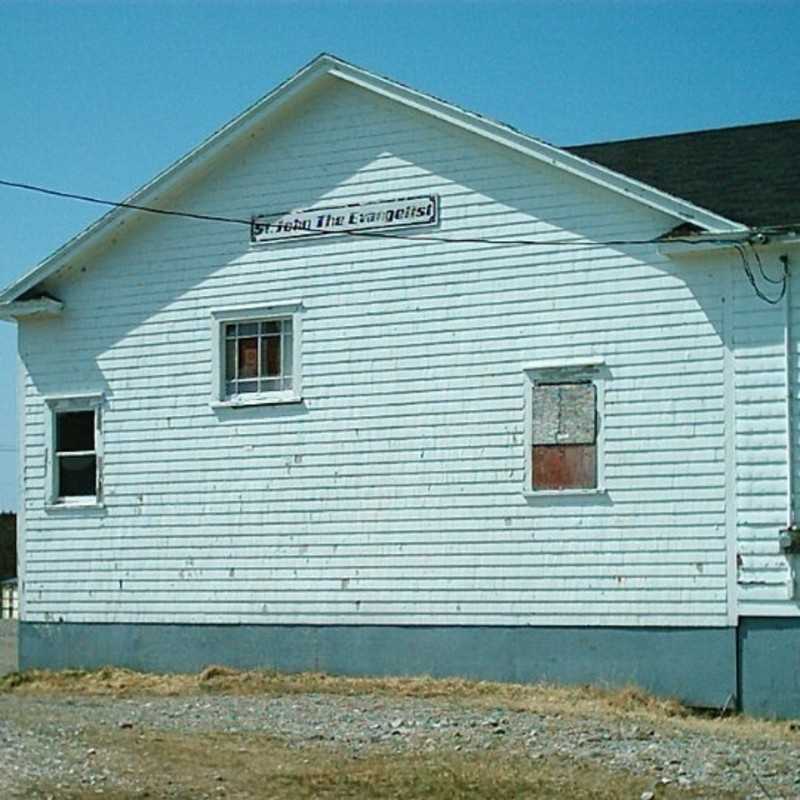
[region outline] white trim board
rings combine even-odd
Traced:
[[[337,79],[359,87],[470,132],[679,219],[705,227],[712,231],[729,233],[748,230],[743,225],[515,130],[507,126],[354,66],[334,56],[323,53],[127,198],[128,204],[153,206],[206,169],[223,152],[234,146],[254,129],[288,107],[304,93],[317,88],[326,80]],[[106,244],[117,230],[140,213],[134,209],[117,207],[108,212],[0,293],[0,304],[9,303],[75,260]]]

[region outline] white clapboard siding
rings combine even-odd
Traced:
[[[783,554],[779,544],[780,531],[787,525],[787,438],[785,322],[785,301],[773,306],[758,298],[746,279],[737,256],[734,260],[735,306],[736,465],[737,555],[738,606],[741,615],[796,615],[798,611],[793,596],[795,592],[791,557]],[[798,392],[797,346],[800,334],[800,283],[795,275],[791,293],[792,339],[794,343],[793,394]],[[779,274],[778,250],[771,250],[762,256],[767,270]],[[800,476],[797,463],[799,457],[797,417],[795,412],[792,429],[796,482]],[[762,292],[774,298],[779,288],[759,279]]]
[[[182,219],[142,218],[110,248],[49,282],[48,289],[66,304],[62,318],[21,325],[25,363],[25,619],[42,621],[515,625],[726,625],[728,618],[723,340],[723,281],[714,268],[686,268],[649,247],[564,247],[563,240],[649,239],[672,228],[677,220],[352,87],[340,86],[246,147],[238,148],[171,202],[188,211],[246,218],[255,213],[430,193],[442,196],[440,236],[550,239],[546,247],[457,244],[341,236],[250,248],[247,228]],[[604,424],[607,495],[526,499],[524,495],[525,365],[537,360],[602,357],[607,365]],[[211,309],[298,301],[304,305],[302,345],[303,404],[220,410],[211,407]],[[101,511],[45,511],[45,395],[103,391],[105,509]]]

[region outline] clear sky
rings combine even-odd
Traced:
[[[630,2],[457,2],[373,0],[286,2],[123,2],[47,2],[0,0],[0,178],[115,199],[123,198],[322,51],[505,122],[555,144],[573,144],[800,117],[799,0]],[[101,207],[42,197],[0,187],[0,284],[7,285],[102,213]],[[15,326],[0,322],[0,508],[16,508]]]

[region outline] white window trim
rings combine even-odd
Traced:
[[[608,377],[603,358],[594,356],[585,358],[572,358],[559,361],[551,360],[534,362],[523,366],[524,384],[524,411],[525,417],[524,472],[523,495],[527,498],[551,498],[577,496],[594,496],[606,494],[605,473],[605,384]],[[536,490],[532,487],[533,466],[532,459],[533,437],[533,392],[535,385],[552,382],[589,381],[596,387],[596,453],[597,485],[593,488],[575,488]]]
[[[302,317],[303,307],[301,301],[289,301],[278,304],[266,305],[250,305],[211,310],[211,332],[212,348],[211,371],[211,406],[215,408],[234,408],[248,406],[302,402]],[[226,323],[248,321],[273,319],[274,318],[292,318],[292,367],[294,374],[292,378],[292,389],[287,391],[241,395],[231,398],[226,396],[224,367],[225,361],[225,342],[224,329]]]
[[[45,461],[46,477],[46,494],[45,505],[48,510],[81,509],[104,508],[103,497],[103,428],[102,411],[105,397],[99,393],[91,394],[49,396],[44,398],[47,409],[45,425],[46,445]],[[58,473],[56,461],[56,430],[55,419],[57,413],[73,412],[94,411],[95,419],[96,494],[92,495],[67,497],[58,497]]]

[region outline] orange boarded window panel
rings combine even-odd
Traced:
[[[583,382],[544,383],[533,386],[533,398],[532,489],[537,490],[588,489],[597,488],[597,449],[596,386],[588,381]]]

